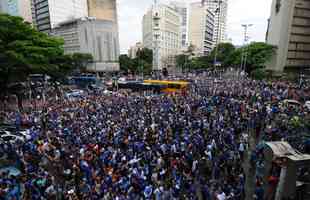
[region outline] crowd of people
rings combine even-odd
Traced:
[[[0,199],[11,200],[71,199],[76,200],[138,200],[142,199],[169,200],[187,199],[200,200],[244,200],[245,180],[244,164],[250,136],[261,140],[291,140],[297,129],[301,132],[308,130],[306,126],[297,127],[290,123],[291,119],[307,120],[309,111],[302,106],[286,106],[280,103],[286,99],[294,98],[301,101],[309,100],[309,93],[303,89],[290,90],[290,83],[268,83],[263,81],[223,79],[197,76],[186,94],[146,95],[121,91],[110,94],[87,95],[82,99],[71,101],[60,100],[56,103],[49,103],[45,120],[41,120],[39,113],[6,113],[6,118],[19,127],[22,120],[29,125],[30,139],[22,144],[14,146],[9,144],[1,145],[0,149],[5,152],[10,152],[9,157],[16,162],[22,172],[18,177],[5,172],[0,175]],[[257,180],[255,196],[256,200],[263,200],[265,193],[260,183],[260,170],[263,165],[263,154],[258,145],[250,159],[257,167]],[[301,151],[307,152],[307,140],[291,144]]]

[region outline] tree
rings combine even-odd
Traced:
[[[270,60],[275,53],[276,49],[276,47],[272,45],[262,42],[254,42],[249,45],[242,48],[247,48],[245,49],[247,52],[247,65],[246,63],[247,68],[246,69],[248,73],[250,73],[254,70],[258,68],[265,68],[266,63]]]
[[[242,55],[246,52],[247,56],[246,57],[246,72],[250,74],[255,70],[257,69],[261,69],[265,68],[266,63],[270,60],[275,53],[276,49],[276,47],[272,45],[262,42],[253,42],[253,43],[237,49],[234,51],[228,59],[228,62],[232,65],[236,66],[240,66],[241,65],[241,61]]]
[[[208,61],[208,56],[204,56],[200,57],[195,57],[191,59],[188,66],[186,67],[190,70],[204,69],[209,67],[210,65],[210,63]]]
[[[74,66],[78,71],[79,72],[86,72],[87,70],[87,66],[91,63],[93,62],[93,56],[91,54],[87,53],[73,53],[72,56],[72,61]]]
[[[120,55],[119,58],[120,69],[121,71],[125,71],[127,73],[128,71],[132,71],[133,62],[131,58],[130,58],[126,55]]]
[[[181,55],[177,55],[175,59],[176,59],[176,63],[177,67],[182,69],[182,73],[185,67],[186,69],[186,65],[189,61],[189,56],[184,54],[179,54]]]
[[[143,60],[148,63],[152,63],[153,59],[153,51],[151,49],[145,48],[141,48],[143,49],[139,49],[137,52],[137,58],[141,60]]]
[[[120,67],[121,70],[126,72],[130,71],[133,73],[138,73],[143,71],[143,73],[148,74],[152,71],[152,65],[153,55],[152,50],[145,48],[141,49],[140,49],[137,51],[136,58],[131,59],[126,55],[120,55],[119,59]]]
[[[32,73],[51,74],[59,69],[63,65],[58,62],[56,62],[57,58],[64,56],[63,44],[64,44],[62,39],[51,37],[34,29],[30,24],[24,22],[22,18],[5,14],[0,14],[0,97],[4,97],[9,91],[7,86],[11,83],[24,81],[28,75]]]
[[[230,59],[229,59],[234,52],[235,51],[235,47],[233,44],[229,43],[221,43],[216,46],[218,47],[213,49],[208,57],[208,62],[211,64],[213,64],[214,59],[216,51],[217,48],[217,61],[220,62],[221,62],[222,66],[227,67],[229,67],[231,64]]]
[[[146,48],[142,48],[137,51],[137,57],[135,58],[136,64],[137,62],[136,67],[137,65],[136,69],[143,68],[143,73],[146,74],[150,74],[152,70],[153,55],[153,51],[150,49]]]

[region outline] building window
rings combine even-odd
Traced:
[[[85,41],[88,46],[88,35],[86,27],[84,30],[85,36]]]
[[[101,36],[97,36],[97,40],[98,44],[97,42],[98,48],[98,52],[99,56],[98,54],[99,61],[103,61],[102,48],[102,43]]]
[[[281,4],[281,0],[277,0],[276,3],[276,8],[275,6],[276,12],[277,14],[280,10]]]

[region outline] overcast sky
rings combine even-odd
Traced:
[[[267,19],[269,18],[272,0],[228,0],[228,27],[227,32],[228,38],[232,39],[233,43],[237,45],[242,44],[243,38],[243,30],[240,24],[246,23],[250,23],[255,25],[249,30],[250,41],[264,41],[267,28]],[[154,0],[118,0],[119,27],[120,31],[120,41],[121,53],[127,53],[128,48],[133,45],[138,41],[142,41],[142,19],[143,15],[152,4]],[[198,2],[201,0],[183,0],[186,2]],[[161,2],[169,2],[169,0],[158,0]]]

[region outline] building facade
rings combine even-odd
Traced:
[[[196,56],[202,56],[207,55],[211,52],[213,47],[214,47],[214,38],[215,20],[215,16],[213,12],[208,9],[207,5],[201,4],[200,2],[198,3],[191,3],[190,5],[189,28],[189,43],[193,45],[194,45],[195,49],[195,52],[194,52]]]
[[[227,41],[226,34],[227,29],[227,25],[228,5],[228,0],[203,0],[203,4],[207,6],[209,10],[213,12],[215,14],[215,18],[214,23],[215,21],[214,28],[214,32],[213,37],[214,45],[215,45],[219,43]],[[220,5],[219,3],[220,1]]]
[[[64,38],[64,47],[65,53],[70,54],[79,52],[80,53],[88,53],[92,54],[94,59],[94,63],[88,68],[91,71],[101,72],[114,71],[119,71],[118,57],[119,59],[119,44],[118,31],[116,26],[114,22],[106,20],[99,20],[94,18],[90,18],[85,18],[77,19],[61,23],[57,27],[52,30],[52,35]]]
[[[137,52],[142,49],[143,49],[143,44],[141,42],[137,42],[133,47],[132,45],[128,51],[128,57],[132,58],[133,59],[137,57]]]
[[[276,54],[268,64],[267,68],[276,72],[291,71],[299,72],[305,69],[310,68],[310,5],[309,1],[303,0],[292,0],[288,1],[284,0],[273,0],[272,4],[271,15],[269,21],[268,29],[266,39],[267,43],[277,46],[277,50]]]
[[[23,18],[24,18],[25,21],[32,23],[31,7],[31,3],[30,0],[0,0],[0,12],[6,13],[10,15],[19,16]]]
[[[66,1],[60,0],[32,0],[32,18],[34,19],[34,23],[38,30],[49,33],[52,29],[62,22],[80,18],[83,17],[87,17],[88,13],[87,0],[64,0]]]
[[[181,1],[174,1],[170,3],[170,5],[176,12],[180,14],[181,18],[181,46],[182,50],[186,50],[188,46],[188,8],[186,3]]]
[[[159,66],[157,70],[161,70],[165,67],[175,66],[175,56],[180,52],[181,48],[181,21],[182,21],[181,17],[174,9],[169,6],[163,4],[159,4],[157,8],[158,15],[159,19],[159,29],[156,34],[159,34],[160,38],[158,42],[160,60],[159,61]],[[153,18],[155,15],[155,10],[152,6],[143,17],[143,23],[142,21],[143,27],[143,46],[146,48],[152,49],[154,53],[155,45],[155,40],[154,23]]]
[[[117,5],[116,0],[88,0],[88,9],[89,17],[94,17],[98,19],[112,21],[116,23],[118,22],[117,13]]]

